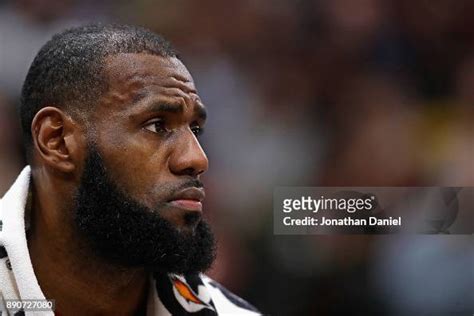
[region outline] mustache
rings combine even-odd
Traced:
[[[177,189],[179,190],[183,190],[183,189],[195,187],[198,188],[204,188],[204,186],[203,182],[197,179],[194,179],[187,181],[179,186],[178,187]]]
[[[204,185],[202,181],[198,179],[192,179],[173,187],[170,191],[170,195],[173,195],[185,189],[192,188],[196,188],[200,189],[203,188],[204,190]]]

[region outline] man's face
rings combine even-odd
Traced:
[[[90,246],[103,258],[127,265],[142,266],[180,273],[201,271],[212,263],[214,246],[211,232],[201,217],[204,189],[198,177],[208,168],[208,161],[199,143],[197,136],[202,130],[206,115],[205,109],[197,94],[191,76],[182,63],[177,58],[166,58],[144,54],[121,54],[107,59],[105,69],[109,91],[101,98],[88,127],[88,144],[81,182],[76,197],[75,221],[79,232],[90,242]]]
[[[161,216],[173,223],[177,228],[186,230],[193,229],[196,223],[189,224],[186,220],[188,214],[200,215],[204,193],[202,188],[186,189],[182,191],[175,191],[190,181],[199,180],[199,176],[208,169],[208,160],[197,138],[205,123],[206,111],[198,96],[191,76],[183,64],[177,58],[166,58],[145,54],[121,54],[107,59],[106,70],[110,91],[103,97],[93,118],[96,134],[96,144],[114,182],[131,197],[145,206],[151,208],[162,205]]]

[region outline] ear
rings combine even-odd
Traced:
[[[44,163],[57,170],[62,172],[69,173],[75,170],[80,159],[80,146],[79,142],[81,133],[78,124],[69,116],[60,109],[55,107],[44,107],[34,117],[31,128],[34,146],[36,153]]]

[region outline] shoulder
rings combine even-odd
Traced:
[[[219,313],[225,315],[225,314],[242,315],[261,315],[261,313],[252,305],[243,299],[231,292],[219,283],[205,275],[201,276],[203,282],[209,290],[211,294],[214,303]]]
[[[261,315],[261,313],[253,306],[243,299],[232,293],[217,282],[202,274],[178,275],[158,272],[153,275],[159,300],[172,315],[186,315],[190,314],[201,315]]]

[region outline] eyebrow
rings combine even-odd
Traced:
[[[184,105],[181,103],[159,102],[154,102],[149,105],[146,108],[147,111],[154,112],[162,113],[165,112],[176,114],[180,114],[184,112]],[[194,108],[194,112],[200,119],[205,120],[206,120],[207,116],[207,111],[205,107],[201,105],[197,104],[196,104]]]
[[[184,108],[182,104],[180,103],[159,102],[155,102],[153,103],[152,103],[146,107],[148,111],[155,112],[163,112],[178,113],[182,113],[184,112]]]

